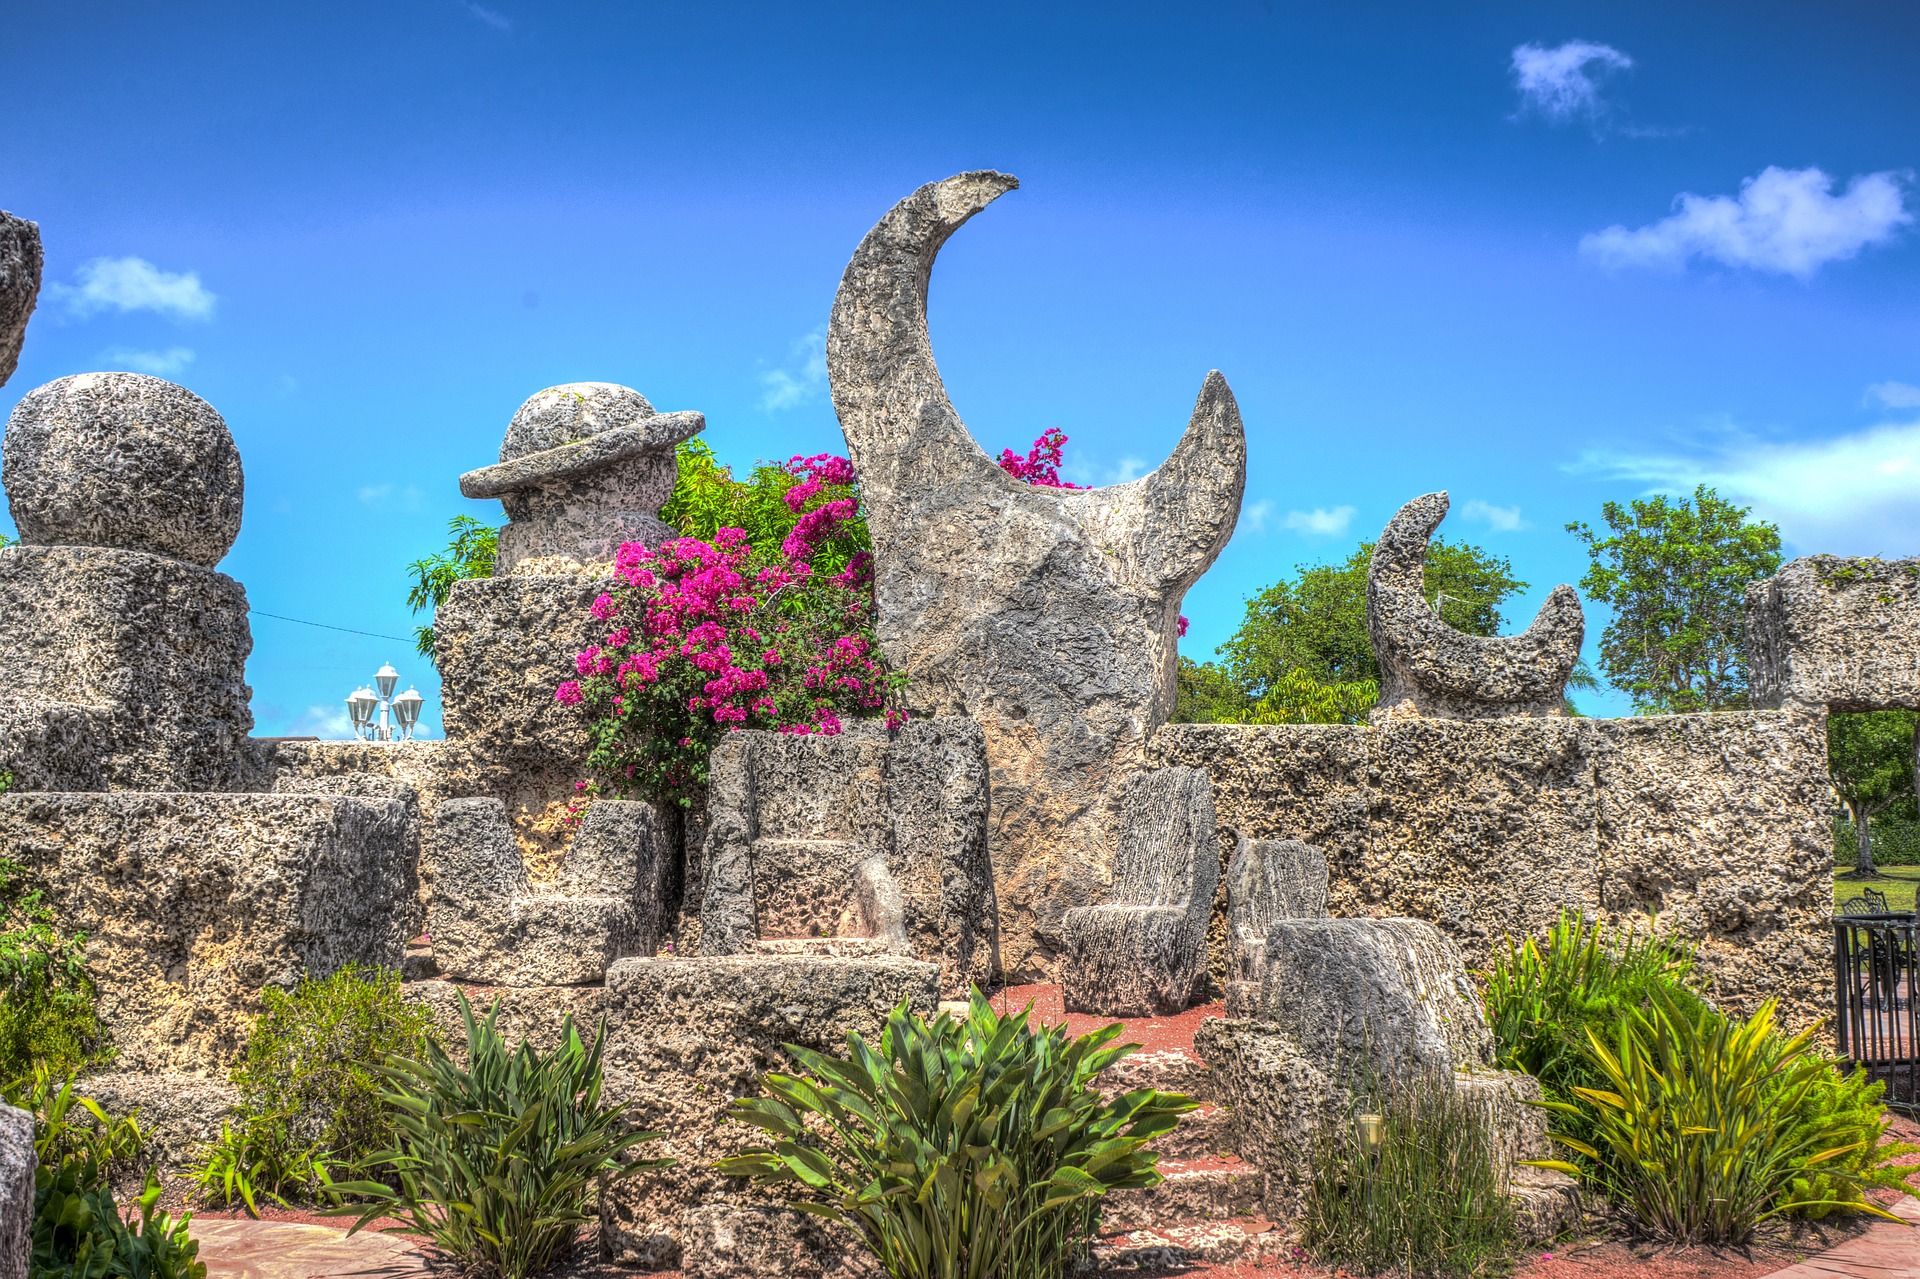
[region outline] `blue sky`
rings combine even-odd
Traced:
[[[1601,501],[1708,481],[1781,524],[1793,552],[1920,553],[1920,193],[1919,12],[1890,4],[767,5],[415,0],[320,5],[8,3],[0,55],[0,206],[41,223],[49,282],[0,412],[41,382],[95,368],[143,368],[183,382],[225,414],[245,458],[247,519],[224,568],[265,612],[400,637],[409,633],[405,564],[439,545],[455,512],[498,521],[498,505],[460,499],[457,474],[492,461],[513,408],[542,386],[583,379],[631,384],[662,409],[704,410],[712,445],[731,462],[840,448],[817,350],[840,269],[870,223],[917,184],[972,167],[999,167],[1024,183],[949,243],[934,279],[931,326],[954,401],[990,452],[1063,428],[1075,479],[1104,483],[1150,470],[1176,441],[1206,370],[1226,372],[1251,437],[1247,504],[1235,541],[1188,599],[1188,654],[1203,658],[1236,627],[1244,598],[1296,564],[1342,557],[1413,495],[1446,487],[1455,505],[1443,532],[1506,554],[1532,588],[1510,625],[1584,567],[1566,521],[1595,518]],[[254,618],[257,733],[339,732],[341,699],[389,659],[438,706],[430,669],[404,643]],[[1589,605],[1589,651],[1606,612]]]

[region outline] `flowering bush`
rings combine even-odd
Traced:
[[[1009,474],[1036,486],[1069,489],[1085,487],[1060,480],[1059,469],[1063,462],[1063,448],[1069,439],[1058,427],[1045,432],[1035,441],[1024,458],[1017,455],[1010,449],[1004,449],[997,461],[999,466]]]
[[[707,755],[724,733],[746,727],[836,735],[847,718],[900,714],[887,711],[888,694],[902,682],[880,662],[872,631],[872,554],[847,546],[864,529],[849,529],[858,509],[851,465],[844,457],[794,458],[782,468],[791,481],[781,498],[793,519],[778,545],[753,546],[739,527],[720,527],[711,540],[682,536],[653,549],[630,543],[619,548],[614,589],[595,600],[592,615],[607,628],[604,641],[576,655],[577,679],[562,682],[555,695],[562,704],[581,706],[593,719],[591,765],[610,776],[618,787],[685,804],[705,785]]]

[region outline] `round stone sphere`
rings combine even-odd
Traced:
[[[0,448],[0,476],[23,544],[91,546],[149,552],[212,568],[226,555],[238,533],[242,517],[243,477],[239,452],[221,415],[191,391],[161,379],[136,373],[104,372],[65,377],[33,390],[16,405]]]
[[[553,448],[655,416],[654,408],[637,390],[616,384],[585,382],[556,386],[540,391],[525,401],[512,418],[504,438],[499,460],[503,462]]]

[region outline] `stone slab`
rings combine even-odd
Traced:
[[[0,1103],[0,1279],[28,1279],[37,1167],[34,1143],[34,1124],[32,1116],[25,1111]]]
[[[601,635],[589,609],[607,584],[579,576],[518,576],[457,582],[434,618],[436,661],[442,680],[442,722],[449,741],[472,747],[483,759],[543,765],[582,776],[589,746],[584,715],[555,701],[558,684],[576,677],[575,656]]]
[[[1770,578],[1749,586],[1746,593],[1747,675],[1753,705],[1766,708],[1842,712],[1920,708],[1920,558],[1885,560],[1821,555],[1791,561]]]
[[[0,848],[26,867],[27,882],[44,890],[61,928],[87,932],[89,962],[100,989],[100,1012],[119,1051],[117,1069],[214,1073],[238,1059],[265,985],[292,986],[303,974],[324,975],[351,961],[399,968],[415,889],[414,868],[405,846],[406,813],[400,801],[250,794],[12,793],[0,797]]]

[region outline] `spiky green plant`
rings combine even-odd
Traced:
[[[1514,1213],[1487,1103],[1461,1091],[1448,1074],[1421,1074],[1389,1087],[1371,1078],[1355,1091],[1349,1107],[1315,1127],[1312,1163],[1301,1222],[1302,1243],[1315,1258],[1370,1274],[1386,1271],[1461,1279],[1507,1272],[1517,1246]],[[1373,1126],[1371,1135],[1361,1125],[1363,1113]]]
[[[622,1157],[660,1134],[629,1129],[625,1105],[602,1101],[603,1020],[589,1046],[568,1016],[555,1049],[542,1054],[529,1040],[510,1050],[497,1030],[498,1004],[484,1020],[477,1019],[463,994],[457,996],[465,1030],[467,1066],[461,1067],[431,1038],[419,1059],[395,1057],[379,1068],[392,1085],[385,1095],[401,1138],[397,1148],[374,1155],[367,1163],[389,1174],[394,1186],[371,1180],[334,1183],[336,1192],[365,1197],[366,1203],[335,1211],[358,1216],[350,1233],[385,1215],[399,1218],[483,1279],[524,1279],[565,1259],[598,1183],[613,1182],[666,1162]]]
[[[1574,1088],[1575,1100],[1546,1103],[1592,1135],[1591,1140],[1562,1130],[1554,1138],[1589,1161],[1584,1166],[1562,1161],[1541,1162],[1592,1182],[1657,1237],[1681,1244],[1745,1242],[1762,1221],[1809,1207],[1843,1206],[1884,1217],[1890,1215],[1864,1198],[1864,1189],[1904,1187],[1904,1182],[1873,1173],[1904,1152],[1899,1147],[1875,1147],[1857,1123],[1813,1105],[1819,1090],[1832,1088],[1833,1068],[1809,1047],[1815,1028],[1784,1040],[1776,1034],[1772,1000],[1744,1022],[1690,1005],[1664,992],[1654,992],[1646,1007],[1623,1014],[1609,1039],[1589,1029],[1590,1053],[1607,1086]]]
[[[761,1083],[769,1096],[738,1101],[732,1117],[770,1133],[773,1143],[719,1162],[721,1171],[790,1187],[793,1207],[855,1228],[894,1279],[1056,1279],[1072,1270],[1098,1226],[1104,1196],[1114,1190],[1151,1186],[1161,1180],[1146,1142],[1168,1131],[1195,1103],[1183,1096],[1145,1088],[1108,1100],[1093,1088],[1098,1075],[1136,1046],[1113,1044],[1122,1029],[1116,1024],[1074,1039],[1060,1025],[1033,1029],[1027,1009],[1003,1017],[975,990],[965,1019],[918,1017],[904,1002],[891,1013],[876,1049],[849,1033],[846,1060],[789,1045],[802,1074],[768,1073]]]

